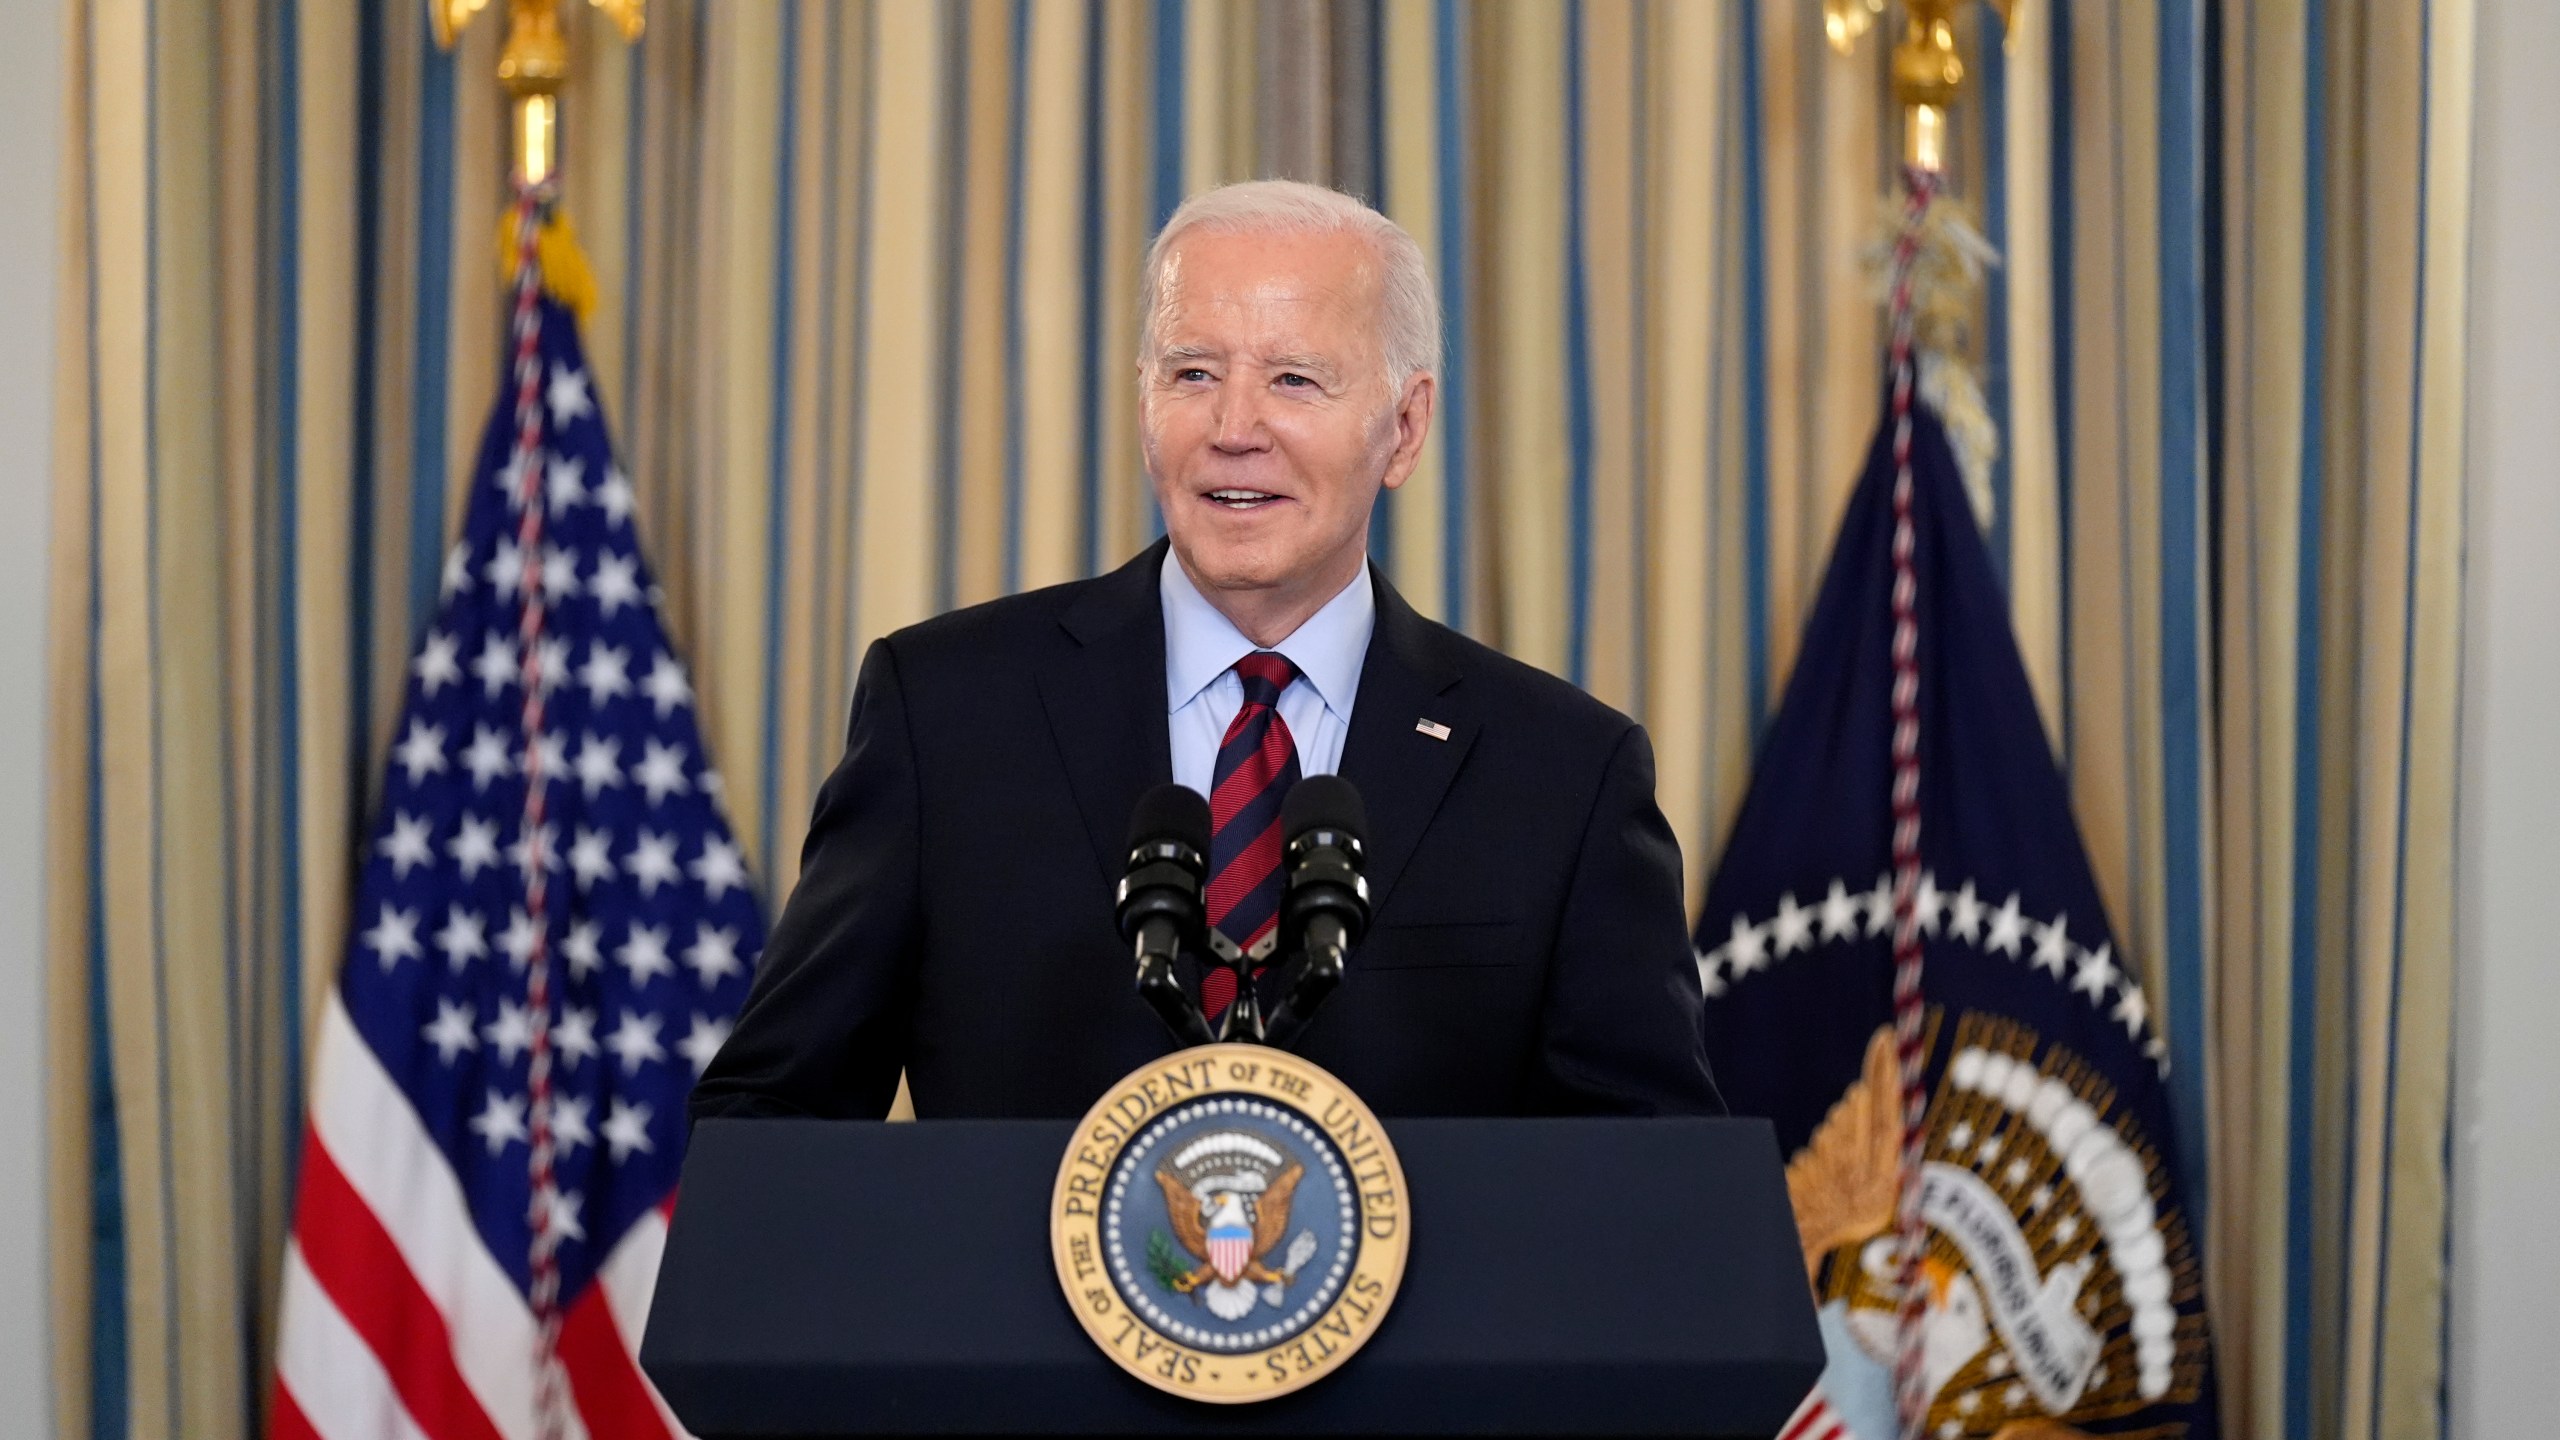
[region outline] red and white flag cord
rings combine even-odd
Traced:
[[[1899,1304],[1895,1388],[1902,1440],[1920,1440],[1931,1402],[1925,1368],[1926,1293],[1920,1266],[1927,1233],[1920,1205],[1925,1136],[1923,957],[1916,898],[1921,872],[1921,831],[1916,589],[1912,449],[1914,372],[1912,281],[1923,225],[1939,176],[1916,166],[1906,171],[1907,199],[1892,257],[1890,296],[1891,436],[1893,461],[1892,712],[1893,1011],[1903,1110],[1897,1211]]]
[[[557,1360],[561,1327],[557,1257],[558,1230],[550,1085],[549,976],[547,937],[547,867],[544,841],[546,781],[542,751],[545,694],[540,652],[546,618],[540,547],[545,509],[541,457],[540,328],[538,241],[544,198],[540,188],[518,183],[513,327],[517,433],[509,462],[520,513],[517,539],[521,609],[519,632],[523,806],[519,835],[531,942],[526,967],[530,1034],[529,1057],[530,1303],[535,1323],[536,1416],[540,1440],[557,1440],[563,1431],[561,1384]]]

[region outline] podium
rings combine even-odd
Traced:
[[[901,1124],[797,1120],[711,1121],[696,1127],[640,1360],[682,1422],[700,1437],[974,1433],[1123,1434],[1776,1434],[1822,1370],[1823,1354],[1773,1132],[1765,1122],[1721,1119],[1391,1120],[1388,1126],[1410,1188],[1413,1240],[1400,1295],[1372,1341],[1339,1372],[1302,1391],[1250,1406],[1211,1405],[1162,1393],[1123,1373],[1084,1335],[1060,1291],[1050,1256],[1046,1206],[1072,1127],[1066,1122],[956,1121]]]

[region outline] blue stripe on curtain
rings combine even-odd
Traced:
[[[88,507],[87,630],[91,653],[87,690],[87,908],[90,1159],[90,1415],[95,1440],[124,1440],[130,1429],[127,1285],[121,1137],[115,1089],[114,1034],[110,1007],[106,912],[104,695],[95,655],[104,629],[103,577],[103,424],[99,351],[93,342],[87,354]],[[86,328],[93,338],[99,333],[96,120],[94,95],[81,119],[84,163],[82,180],[89,282],[84,300]],[[85,66],[95,35],[90,32],[78,53]]]
[[[1740,152],[1743,353],[1741,363],[1744,514],[1746,677],[1746,719],[1754,743],[1772,712],[1770,661],[1771,519],[1768,364],[1767,233],[1763,75],[1759,0],[1741,0],[1738,34],[1729,36],[1728,48],[1735,58],[1741,139]]]
[[[788,537],[791,532],[789,459],[791,426],[789,359],[795,328],[795,158],[798,139],[800,4],[783,7],[777,55],[774,245],[768,432],[768,502],[764,688],[761,707],[762,755],[759,814],[761,834],[759,855],[777,855],[778,823],[781,685]]]
[[[1182,121],[1186,101],[1184,63],[1186,48],[1187,0],[1155,0],[1153,175],[1151,231],[1160,228],[1183,198]]]
[[[1153,178],[1151,232],[1162,227],[1183,199],[1183,119],[1186,103],[1187,0],[1157,0],[1153,82]],[[1163,518],[1156,506],[1144,506],[1150,540],[1164,535]],[[1141,317],[1141,326],[1151,324],[1152,317]]]
[[[300,46],[291,5],[280,4],[267,15],[278,101],[262,134],[267,169],[278,177],[268,227],[274,248],[272,321],[277,349],[273,449],[276,459],[279,553],[283,563],[276,566],[282,839],[281,1009],[293,1022],[306,1015],[301,812],[301,585],[294,559],[300,554],[299,475],[301,262],[298,225],[302,202],[300,155]],[[301,1127],[305,1088],[304,1036],[299,1022],[284,1026],[283,1080],[284,1134],[296,1137]],[[288,1144],[282,1159],[284,1183],[289,1194],[298,1172],[299,1145]]]
[[[1362,0],[1365,11],[1361,32],[1363,42],[1355,82],[1366,102],[1367,152],[1363,160],[1369,192],[1360,197],[1378,209],[1385,207],[1386,147],[1387,122],[1384,103],[1384,22],[1380,0]],[[1395,574],[1395,537],[1396,505],[1382,502],[1373,507],[1369,535],[1370,554],[1380,573]]]
[[[1105,568],[1103,500],[1103,377],[1126,359],[1103,355],[1102,275],[1104,192],[1105,7],[1093,4],[1085,11],[1086,84],[1081,118],[1083,161],[1079,200],[1084,209],[1078,232],[1081,250],[1079,278],[1086,301],[1081,312],[1080,352],[1085,361],[1079,395],[1079,411],[1085,417],[1079,474],[1082,535],[1078,550],[1089,572]]]
[[[92,1180],[91,1409],[94,1435],[103,1440],[121,1440],[129,1428],[125,1230],[120,1129],[114,1082],[114,1034],[110,1006],[104,905],[92,904],[89,914],[89,1001]],[[88,745],[91,768],[88,798],[90,832],[87,863],[93,896],[105,896],[103,718],[102,694],[92,672]],[[104,627],[98,560],[93,556],[90,567],[90,633],[94,638]],[[99,534],[99,491],[92,491],[91,535]],[[96,433],[96,405],[93,393],[91,426]]]
[[[2328,208],[2326,150],[2329,104],[2326,67],[2328,23],[2326,0],[2307,0],[2306,24],[2304,226],[2305,252],[2301,461],[2297,551],[2294,778],[2293,907],[2290,941],[2286,1157],[2283,1392],[2286,1440],[2312,1440],[2314,1174],[2316,1129],[2321,819],[2320,751],[2323,626],[2320,593],[2323,565],[2327,316],[2316,298],[2326,294]]]
[[[357,93],[365,99],[357,108],[355,152],[360,158],[355,179],[355,324],[350,469],[350,555],[360,557],[349,578],[348,675],[370,677],[375,629],[377,530],[381,523],[375,441],[379,362],[376,335],[381,283],[381,182],[383,37],[381,8],[363,5],[357,9]],[[350,729],[358,735],[371,735],[374,686],[361,680],[349,687]]]
[[[2049,225],[2050,291],[2054,409],[2063,436],[2069,435],[2076,402],[2073,355],[2076,316],[2073,238],[2074,204],[2071,124],[2074,111],[2070,6],[2055,4],[2042,8],[2049,27],[2048,70]],[[2056,535],[2066,560],[2056,568],[2058,594],[2056,612],[2061,676],[2073,675],[2073,568],[2068,562],[2070,538],[2075,532],[2073,447],[2067,441],[2058,446],[2055,459]],[[2071,777],[2075,687],[2062,684],[2053,745],[2067,783]]]
[[[249,1015],[259,1014],[265,968],[243,954],[243,870],[255,866],[254,842],[246,856],[237,844],[223,846],[221,907],[224,995],[236,1006],[245,994]],[[265,1085],[265,1066],[248,1064],[247,1052],[261,1049],[262,1035],[235,1023],[224,1028],[225,1077],[238,1099],[229,1114],[228,1139],[231,1154],[243,1156],[258,1154],[258,1126],[274,1100]],[[243,684],[236,668],[240,658],[227,631],[220,640],[220,660],[215,669],[218,752],[226,757],[239,754],[238,698]],[[234,1323],[242,1335],[259,1335],[262,1325],[257,1287],[242,1286],[233,1298]],[[237,543],[229,506],[214,507],[214,552],[229,564]],[[242,815],[237,767],[225,765],[219,774],[220,813],[227,818]],[[243,1415],[261,1414],[258,1380],[244,1367],[237,1378]],[[372,56],[375,77],[381,72],[378,46]],[[367,133],[368,144],[380,143],[377,126]],[[370,392],[374,378],[368,371],[364,387]]]
[[[418,216],[413,287],[415,308],[410,373],[411,417],[409,634],[431,621],[439,598],[442,557],[446,548],[447,416],[449,406],[454,175],[455,57],[430,43],[419,43]],[[632,85],[635,106],[646,87]],[[424,30],[428,19],[420,13],[412,18]],[[635,257],[641,252],[635,240],[626,253]],[[636,284],[637,264],[625,291]]]
[[[2208,622],[2224,613],[2221,518],[2226,485],[2229,324],[2226,195],[2228,157],[2224,140],[2230,107],[2221,83],[2202,84],[2198,100],[2200,136],[2199,225],[2203,240],[2200,262],[2203,390],[2202,397],[2206,487],[2202,525],[2205,549],[2204,589]],[[2203,75],[2217,77],[2225,73],[2226,18],[2221,6],[2205,5],[2201,13],[2198,64]],[[2224,656],[2217,636],[2207,647],[2209,711],[2222,694]]]
[[[832,329],[828,329],[829,342],[817,347],[816,423],[820,474],[813,488],[815,509],[811,522],[820,541],[811,547],[812,594],[821,598],[838,594],[827,538],[840,523],[849,529],[857,523],[858,506],[848,503],[841,519],[836,510],[837,487],[826,473],[840,433],[842,409],[848,403],[858,406],[861,386],[840,375]],[[838,271],[838,247],[831,241],[846,221],[841,206],[843,165],[842,124],[844,7],[824,6],[826,56],[822,151],[825,176],[822,234],[830,240],[821,247],[818,293],[822,303],[831,303],[843,280]],[[838,699],[821,686],[813,686],[801,698],[811,721],[810,734],[823,737],[832,733],[840,715]],[[867,236],[867,217],[857,196],[856,236]],[[855,312],[858,318],[864,292],[854,291]],[[768,907],[777,898],[768,887],[762,893]],[[863,7],[862,16],[867,33],[871,7]],[[779,812],[780,804],[768,802],[768,817]],[[868,165],[861,169],[867,187]],[[820,747],[812,758],[826,754]]]
[[[1465,371],[1470,270],[1466,260],[1468,246],[1464,85],[1466,58],[1464,15],[1458,0],[1437,0],[1434,17],[1439,156],[1436,176],[1445,354],[1441,389],[1442,412],[1447,418],[1443,446],[1443,622],[1464,629],[1468,616],[1467,446]]]
[[[2204,889],[2203,758],[2200,538],[2203,448],[2199,411],[2203,292],[2197,70],[2200,17],[2196,0],[2159,0],[2159,259],[2162,320],[2160,576],[2161,692],[2164,891],[2166,919],[2164,964],[2173,1053],[2190,1058],[2168,1077],[2178,1125],[2178,1149],[2188,1194],[2210,1195],[2207,1162]]]

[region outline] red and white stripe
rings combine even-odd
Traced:
[[[1831,1407],[1821,1390],[1817,1388],[1805,1400],[1779,1433],[1776,1440],[1860,1440]]]
[[[1925,1374],[1925,1295],[1920,1268],[1926,1233],[1918,1199],[1925,1140],[1923,953],[1915,898],[1922,870],[1916,592],[1916,537],[1913,519],[1912,400],[1914,388],[1912,277],[1924,222],[1939,176],[1914,166],[1906,171],[1908,191],[1902,225],[1893,253],[1890,296],[1892,453],[1894,462],[1892,558],[1892,711],[1893,1009],[1903,1110],[1897,1220],[1899,1305],[1895,1385],[1902,1440],[1917,1440],[1925,1428],[1930,1399]]]
[[[551,1410],[555,1433],[577,1440],[673,1440],[686,1434],[637,1366],[636,1355],[667,1233],[666,1206],[649,1213],[620,1240],[590,1287],[562,1312],[550,1385],[533,1371],[539,1333],[535,1312],[479,1238],[459,1181],[406,1099],[333,995],[322,1019],[296,1209],[296,1229],[286,1257],[273,1433],[285,1440],[534,1440],[545,1433],[540,1401],[548,1387],[563,1397]]]
[[[1245,1237],[1222,1237],[1213,1234],[1208,1241],[1209,1258],[1214,1272],[1223,1282],[1232,1284],[1239,1278],[1250,1259],[1250,1239]]]

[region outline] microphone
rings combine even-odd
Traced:
[[[1157,786],[1142,797],[1130,820],[1128,867],[1116,893],[1116,916],[1123,938],[1134,946],[1137,991],[1180,1041],[1188,1045],[1209,1044],[1215,1038],[1176,973],[1175,964],[1186,941],[1196,941],[1204,931],[1203,887],[1212,826],[1208,801],[1180,783]]]
[[[1364,860],[1365,806],[1355,786],[1337,776],[1319,775],[1302,779],[1285,797],[1281,816],[1286,876],[1282,913],[1285,936],[1294,937],[1305,958],[1275,1022],[1275,1031],[1301,1027],[1342,980],[1347,952],[1362,937],[1370,916],[1369,892],[1361,868]]]

